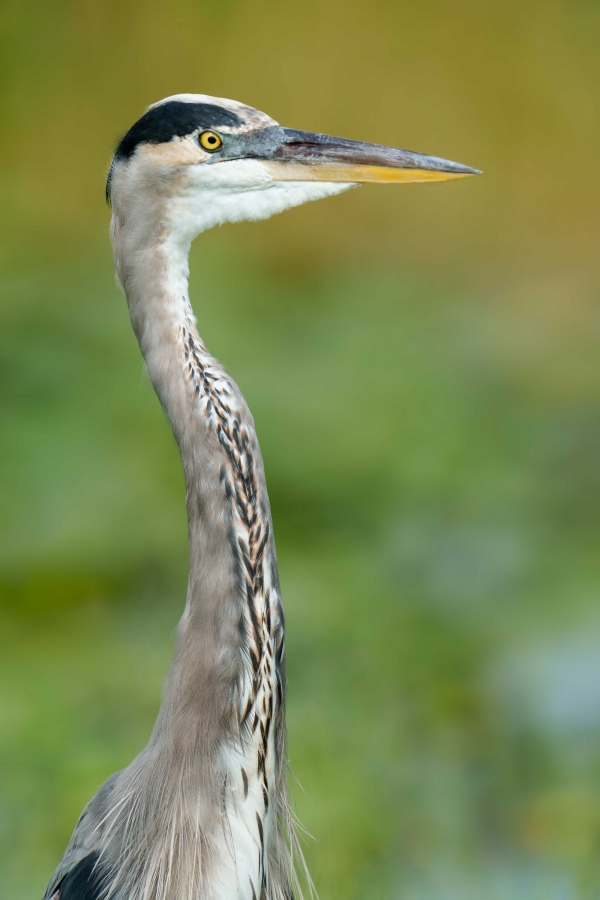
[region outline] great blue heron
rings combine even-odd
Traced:
[[[201,232],[223,222],[265,218],[305,202],[338,194],[361,182],[406,182],[447,180],[475,174],[476,170],[445,160],[387,147],[284,128],[264,113],[235,101],[183,93],[152,105],[119,142],[113,157],[105,193],[113,208],[111,232],[117,278],[126,295],[131,319],[154,388],[170,421],[181,455],[186,479],[190,553],[189,586],[174,659],[167,677],[161,708],[148,745],[128,767],[108,778],[85,808],[64,855],[47,888],[44,900],[286,900],[301,896],[297,872],[306,869],[295,833],[286,787],[284,618],[264,470],[252,416],[239,389],[202,343],[188,296],[188,253],[192,240]]]

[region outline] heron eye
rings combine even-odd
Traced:
[[[213,131],[203,131],[199,136],[199,142],[202,148],[210,152],[213,152],[219,149],[223,144],[221,137]]]

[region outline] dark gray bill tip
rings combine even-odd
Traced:
[[[432,171],[442,171],[465,175],[473,175],[482,174],[482,171],[475,168],[438,157],[428,156],[417,154],[413,154],[408,151],[405,151],[408,157],[406,161],[406,167],[415,168],[419,168]],[[400,153],[404,151],[397,151]]]

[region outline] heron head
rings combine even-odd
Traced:
[[[285,128],[262,112],[235,101],[194,94],[171,96],[150,107],[118,143],[109,172],[106,193],[117,215],[127,215],[127,210],[173,225],[185,240],[221,222],[264,218],[305,202],[336,194],[364,182],[398,183],[451,180],[477,174],[475,169],[445,160],[380,145]]]

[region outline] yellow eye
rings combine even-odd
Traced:
[[[212,131],[203,131],[199,136],[199,142],[202,148],[210,152],[218,150],[222,145],[222,140],[219,135]]]

